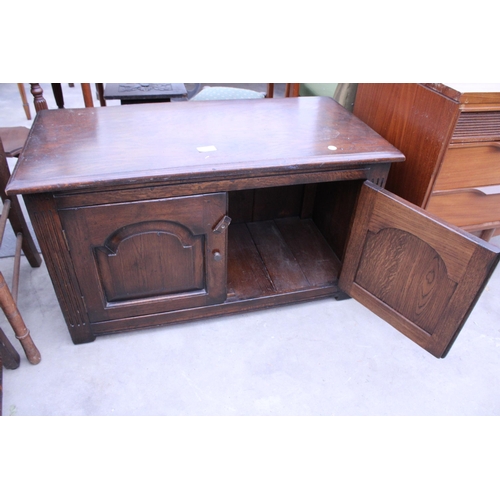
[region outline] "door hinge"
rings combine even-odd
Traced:
[[[225,215],[226,216],[223,216],[221,220],[218,222],[213,230],[213,232],[218,234],[222,233],[227,230],[228,227],[232,220],[229,216]]]

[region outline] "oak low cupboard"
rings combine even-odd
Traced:
[[[300,98],[176,103],[42,111],[37,116],[8,188],[9,194],[23,194],[73,343],[90,342],[100,335],[275,306],[324,297],[355,298],[436,357],[446,355],[499,259],[497,248],[434,217],[384,189],[390,165],[405,160],[401,152],[329,97],[306,97]]]

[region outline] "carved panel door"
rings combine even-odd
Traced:
[[[444,357],[447,353],[471,311],[499,260],[500,249],[446,223],[404,200],[367,181],[362,187],[339,281],[340,287],[352,297],[362,303],[408,337],[437,357]]]
[[[73,262],[84,297],[91,322],[96,322],[194,307],[223,302],[226,297],[226,270],[227,240],[226,193],[84,207],[60,210],[60,216]]]

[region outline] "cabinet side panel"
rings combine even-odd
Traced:
[[[322,234],[339,259],[343,260],[352,218],[356,204],[360,188],[362,184],[360,181],[343,181],[345,182],[325,183],[318,184],[313,214],[313,219]]]
[[[49,195],[33,195],[25,197],[25,202],[51,278],[58,300],[72,339],[75,344],[90,342],[95,340],[95,336],[91,333],[88,315],[77,278],[75,274],[71,256],[68,250],[53,198]]]

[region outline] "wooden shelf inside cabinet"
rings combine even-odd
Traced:
[[[24,196],[73,343],[91,342],[100,335],[275,306],[326,297],[345,298],[360,286],[368,289],[354,296],[437,357],[445,356],[498,260],[498,251],[468,234],[435,221],[430,215],[383,190],[391,164],[404,161],[404,154],[329,97],[308,97],[293,99],[187,102],[74,110],[54,110],[39,113],[7,190]],[[394,267],[406,268],[410,260],[418,263],[403,295],[405,299],[397,303],[385,297]],[[434,295],[444,289],[453,302],[421,303],[419,296],[438,266],[440,270],[431,286]],[[372,234],[380,233],[385,253],[363,251]],[[431,310],[433,317],[447,318],[446,328],[441,321],[422,324],[417,317]],[[400,248],[402,241],[418,242],[419,254],[415,255],[412,245],[403,244],[402,251],[391,252],[392,244]],[[362,262],[364,280],[360,285],[356,271]],[[373,281],[366,277],[369,268],[376,274]],[[451,275],[442,270],[454,262]]]
[[[425,209],[486,239],[490,238],[500,227],[500,217],[491,207],[500,204],[500,197],[471,197],[468,189],[500,184],[500,84],[360,84],[358,89],[354,113],[404,153],[406,157],[405,162],[392,169],[387,182],[387,189]],[[466,215],[462,205],[467,197],[468,210],[473,216]]]

